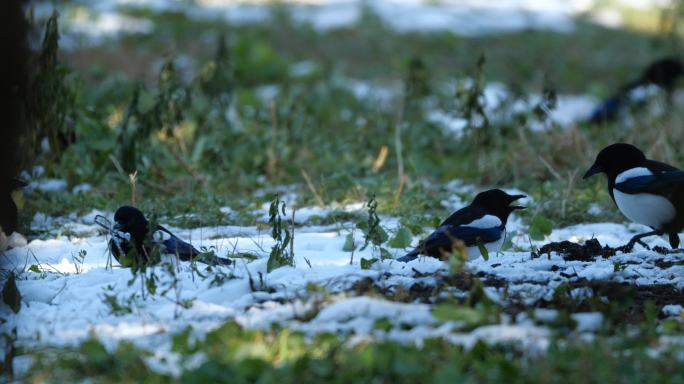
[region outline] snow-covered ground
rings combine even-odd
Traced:
[[[533,131],[541,131],[554,126],[565,128],[586,120],[599,101],[590,96],[582,95],[557,95],[554,106],[547,106],[541,94],[532,94],[517,99],[503,83],[489,82],[483,86],[480,99],[484,111],[491,123],[511,122],[516,114],[531,116],[536,107],[541,105],[543,118],[532,119],[527,122],[527,127]],[[427,108],[426,118],[457,137],[461,136],[468,124],[468,120],[460,116],[455,106],[449,110],[438,107]],[[457,90],[468,91],[471,78],[460,79],[445,87],[444,94],[457,95]],[[476,127],[483,122],[474,119],[471,123]]]
[[[44,238],[11,250],[3,258],[3,268],[13,270],[18,274],[17,284],[22,296],[21,311],[15,316],[3,305],[0,332],[8,332],[16,327],[18,345],[29,347],[75,345],[93,335],[112,348],[119,340],[128,340],[156,352],[158,358],[174,361],[170,348],[170,336],[191,325],[197,337],[231,319],[248,328],[264,329],[276,324],[311,334],[326,332],[420,344],[425,338],[440,337],[468,347],[476,341],[516,343],[531,351],[543,350],[549,342],[550,332],[542,323],[554,320],[556,311],[538,308],[533,316],[503,317],[501,322],[467,331],[459,321],[440,321],[432,312],[433,303],[446,297],[434,297],[409,303],[392,301],[378,296],[356,296],[351,288],[365,280],[384,292],[436,285],[450,272],[448,263],[426,257],[405,264],[389,259],[376,262],[368,270],[361,267],[360,260],[380,256],[370,247],[353,253],[342,250],[352,225],[342,224],[324,227],[305,225],[309,217],[326,215],[330,210],[319,208],[301,208],[299,221],[305,224],[296,230],[294,243],[295,267],[282,267],[267,274],[266,263],[273,242],[267,229],[231,226],[172,230],[198,247],[212,248],[220,257],[246,251],[260,257],[253,260],[238,258],[234,266],[214,268],[211,272],[200,264],[194,271],[188,263],[181,263],[169,271],[159,266],[147,273],[158,278],[156,294],[143,296],[140,277],[134,281],[130,270],[117,266],[108,268],[107,238],[93,222],[96,211],[82,217],[54,219],[39,214],[32,224],[45,230]],[[638,286],[668,285],[679,291],[684,287],[684,254],[664,255],[641,249],[632,253],[586,261],[569,261],[554,253],[534,258],[529,251],[506,251],[468,262],[465,268],[480,277],[490,298],[503,305],[514,302],[537,306],[550,299],[559,284],[586,281],[625,283]],[[598,239],[602,244],[623,245],[634,233],[645,229],[639,226],[607,223],[580,225],[555,230],[546,241]],[[574,313],[578,333],[591,332],[600,328],[603,320],[601,313]],[[677,316],[682,301],[674,298],[662,308],[662,313]],[[524,234],[526,229],[519,218],[511,217],[508,230]],[[513,240],[517,249],[530,249],[530,239],[517,234]],[[591,297],[592,288],[582,287],[569,292],[574,297]],[[446,211],[465,204],[458,199],[443,202]],[[376,320],[389,320],[392,328],[376,329]],[[391,218],[382,218],[390,233],[398,223]],[[650,245],[668,245],[662,238],[650,238]],[[449,295],[462,296],[468,294],[451,286]],[[362,243],[360,231],[355,231],[355,243]],[[123,307],[113,311],[112,301]],[[393,250],[395,257],[403,254],[403,250]],[[358,205],[341,209],[361,209]]]
[[[126,15],[124,9],[146,9],[155,12],[181,12],[194,19],[222,20],[233,25],[245,25],[271,22],[274,3],[284,5],[293,21],[310,26],[319,31],[354,27],[367,11],[376,16],[388,27],[400,32],[451,32],[459,35],[472,36],[532,29],[543,29],[569,33],[575,28],[575,18],[587,14],[590,20],[607,26],[616,27],[622,25],[622,15],[612,7],[595,10],[598,5],[604,7],[614,5],[640,10],[669,5],[667,0],[620,0],[609,4],[592,0],[500,0],[496,1],[478,0],[443,0],[439,1],[419,0],[288,0],[274,2],[259,0],[202,0],[192,1],[170,0],[105,0],[101,1],[75,1],[60,5],[56,8],[65,16],[65,34],[64,46],[75,47],[102,43],[106,39],[125,33],[150,34],[154,28],[154,23],[146,18]],[[47,18],[54,8],[53,2],[41,1],[36,3],[34,13],[39,20]]]

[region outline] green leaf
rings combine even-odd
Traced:
[[[355,243],[354,242],[354,238],[352,233],[348,233],[345,238],[345,242],[343,246],[343,251],[348,252],[350,252],[356,249]]]
[[[437,319],[444,322],[449,321],[458,321],[463,322],[469,325],[473,325],[481,323],[485,320],[486,316],[482,311],[468,307],[458,306],[455,304],[439,304],[434,307],[432,311],[433,316]]]
[[[553,223],[548,219],[542,216],[537,215],[532,218],[531,224],[529,230],[529,236],[534,240],[541,241],[552,232],[553,227]]]
[[[281,255],[279,251],[276,247],[274,247],[271,252],[269,256],[269,258],[267,262],[267,272],[269,273],[274,270],[283,266],[283,264],[281,261]]]
[[[488,251],[485,246],[481,239],[481,238],[478,237],[477,240],[477,245],[480,253],[485,261],[486,261],[489,259],[489,255]]]
[[[173,335],[171,339],[172,341],[172,345],[171,350],[185,356],[189,355],[197,351],[198,347],[196,342],[191,343],[192,328],[188,325],[184,330],[180,332]]]
[[[387,241],[389,237],[387,233],[383,228],[379,226],[369,227],[368,223],[364,221],[357,224],[357,228],[361,230],[364,234],[368,242],[374,245],[380,245]]]
[[[148,291],[151,295],[155,295],[157,287],[156,281],[157,279],[155,275],[154,274],[152,275],[146,279],[146,286]]]
[[[15,277],[14,272],[10,272],[10,274],[3,288],[2,296],[3,298],[3,302],[9,306],[15,313],[19,313],[21,306],[21,295],[16,285]]]
[[[505,251],[509,250],[513,248],[513,243],[512,239],[517,235],[516,231],[512,231],[510,232],[506,232],[505,234],[505,238],[504,242],[501,247],[501,251]]]
[[[19,190],[16,190],[11,193],[11,197],[18,209],[22,211],[25,201],[23,192]]]
[[[376,258],[369,259],[361,258],[360,265],[362,269],[369,269],[372,265],[378,261],[378,259]]]
[[[380,330],[387,332],[389,332],[393,327],[393,325],[389,318],[383,317],[384,318],[379,318],[375,320],[373,329]]]
[[[109,354],[107,350],[101,342],[95,339],[89,339],[81,344],[80,349],[84,356],[87,356],[89,362],[94,363],[99,363],[103,365],[111,361],[109,359]]]
[[[389,237],[387,233],[383,228],[378,226],[375,232],[375,237],[374,235],[373,241],[375,245],[380,245],[387,241]]]
[[[394,236],[388,243],[388,246],[392,248],[401,248],[401,249],[409,247],[411,243],[412,239],[412,233],[407,227],[401,226]]]
[[[38,273],[42,273],[42,271],[38,265],[32,264],[28,270],[31,272]]]

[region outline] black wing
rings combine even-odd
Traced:
[[[592,112],[590,116],[587,121],[593,124],[598,124],[604,122],[611,121],[615,120],[618,115],[620,111],[624,109],[625,99],[624,95],[615,95],[605,100],[598,105]]]
[[[668,164],[653,160],[646,160],[645,164],[648,169],[654,172],[665,172],[680,171],[680,169]]]
[[[482,208],[477,206],[469,205],[455,212],[442,222],[439,226],[440,227],[448,225],[453,226],[459,226],[470,223],[486,215],[491,214]]]
[[[197,250],[190,244],[182,240],[165,228],[158,225],[157,228],[161,231],[166,233],[169,237],[161,242],[162,248],[163,253],[173,254],[178,256],[180,260],[186,261],[190,261],[201,253]]]
[[[460,240],[467,246],[476,246],[478,242],[487,243],[498,241],[503,235],[505,228],[503,225],[498,227],[490,228],[480,228],[464,226],[457,226],[445,225],[439,227],[418,245],[414,250],[403,257],[396,260],[406,262],[414,259],[420,254],[436,257],[440,257],[445,253],[451,253],[455,240]]]
[[[679,191],[684,189],[684,171],[671,171],[667,172],[662,172],[651,175],[640,176],[632,178],[620,183],[616,183],[615,188],[621,192],[630,194],[647,193],[668,196],[674,195]]]
[[[177,255],[180,260],[185,261],[190,261],[194,260],[213,265],[228,265],[232,264],[232,260],[211,255],[206,257],[199,251],[190,244],[182,240],[165,228],[158,225],[158,230],[162,231],[168,234],[170,237],[162,242],[163,252],[166,253]]]

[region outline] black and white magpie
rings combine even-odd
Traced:
[[[667,234],[672,248],[677,248],[680,243],[678,233],[684,229],[684,171],[664,163],[648,159],[639,149],[632,145],[623,143],[618,143],[607,146],[600,151],[594,163],[584,176],[585,179],[599,173],[604,173],[607,177],[609,194],[620,211],[631,221],[651,227],[652,231],[634,236],[627,245],[630,250],[636,242],[646,247],[641,239],[648,236]]]
[[[657,87],[665,91],[668,103],[672,103],[672,94],[676,85],[677,80],[684,75],[684,64],[678,58],[670,57],[665,57],[651,63],[642,73],[639,77],[623,86],[614,94],[599,104],[593,111],[588,119],[589,123],[596,124],[608,121],[613,121],[619,116],[621,112],[633,106],[635,107],[643,102],[648,93],[646,87],[651,86]]]
[[[523,206],[509,205],[519,199],[526,197],[525,195],[510,195],[499,189],[493,189],[479,193],[471,204],[455,212],[440,224],[438,228],[418,244],[416,248],[404,256],[396,260],[406,262],[413,260],[422,254],[434,257],[441,258],[452,253],[456,240],[460,240],[467,247],[470,260],[480,257],[479,244],[483,244],[488,251],[500,251],[505,237],[505,227],[509,216],[515,209],[523,209]]]
[[[129,206],[121,206],[115,213],[114,218],[115,224],[109,229],[111,237],[109,244],[109,248],[113,256],[121,263],[123,256],[132,255],[131,264],[140,265],[147,265],[156,263],[160,254],[169,254],[176,255],[181,261],[189,261],[196,260],[211,265],[229,265],[233,262],[229,259],[204,255],[190,244],[182,240],[158,223],[150,234],[150,223],[139,209]],[[107,224],[97,223],[106,228]]]

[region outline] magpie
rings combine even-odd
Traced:
[[[644,97],[639,95],[640,91],[645,91],[642,87],[651,85],[661,88],[666,92],[668,103],[672,103],[672,95],[677,81],[684,73],[684,65],[681,60],[671,57],[665,57],[651,63],[642,73],[639,77],[620,88],[617,92],[597,106],[588,118],[588,122],[594,124],[615,120],[621,112],[633,104],[637,103],[637,99]]]
[[[96,223],[110,230],[111,239],[108,244],[110,251],[117,261],[123,265],[129,263],[135,266],[155,264],[160,261],[160,254],[169,254],[176,255],[181,261],[199,261],[211,265],[229,265],[233,262],[229,259],[204,255],[190,244],[182,240],[161,225],[155,224],[155,227],[150,234],[150,223],[139,209],[129,206],[121,206],[115,213],[114,217],[115,225],[109,226],[106,219],[101,217],[96,218]],[[125,256],[132,256],[127,260]]]
[[[678,247],[680,243],[678,233],[684,229],[684,171],[664,163],[648,159],[641,150],[632,145],[624,143],[616,143],[606,147],[599,152],[594,163],[584,175],[584,179],[599,173],[604,173],[608,181],[608,191],[615,204],[622,214],[632,221],[650,227],[652,231],[635,235],[625,247],[630,250],[636,242],[648,248],[640,239],[654,235],[668,235],[670,244],[673,249]]]
[[[418,244],[416,248],[404,256],[396,260],[406,262],[416,259],[421,254],[441,258],[452,253],[456,241],[460,240],[468,249],[469,259],[474,259],[480,256],[479,244],[483,244],[488,251],[499,251],[504,240],[506,223],[509,216],[513,211],[524,207],[510,204],[519,199],[526,197],[525,195],[510,195],[499,189],[491,189],[478,194],[471,204],[455,212],[440,224],[436,230]]]

